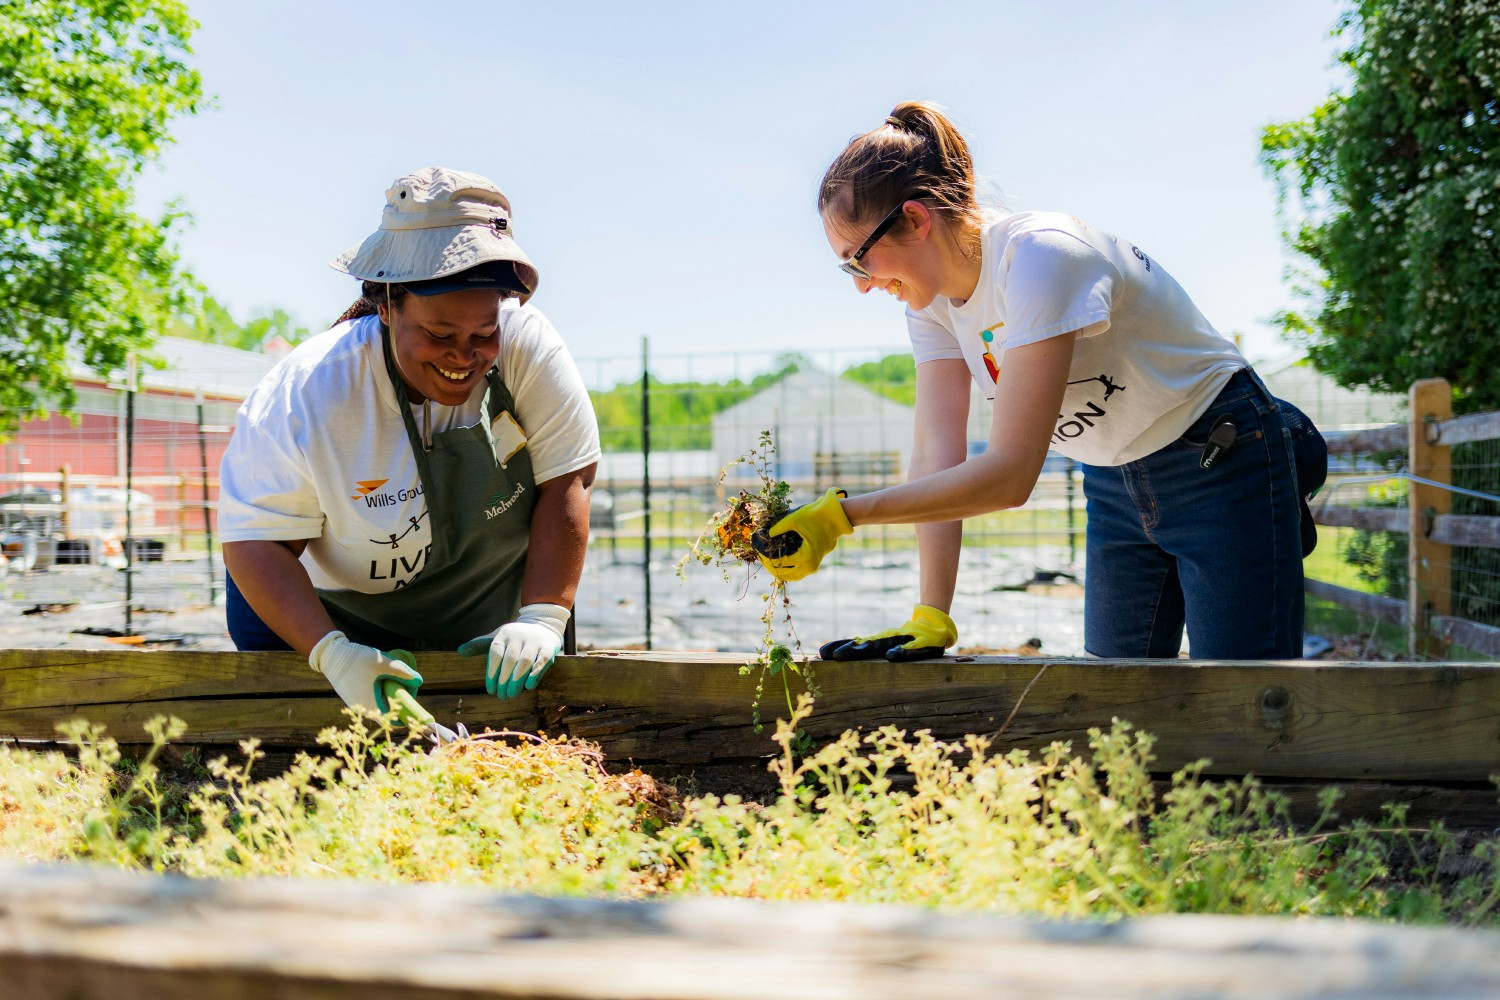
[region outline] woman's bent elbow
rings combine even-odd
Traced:
[[[1014,468],[997,467],[992,474],[984,477],[985,487],[980,498],[987,511],[997,511],[1021,507],[1028,501],[1037,481],[1037,475],[1017,475]]]

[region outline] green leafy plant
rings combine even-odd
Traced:
[[[6,343],[0,354],[0,435],[12,433],[22,420],[55,408],[67,412],[77,403],[70,358],[103,373],[125,368],[129,352],[144,350],[185,303],[194,284],[181,267],[175,242],[185,219],[175,204],[152,216],[138,213],[132,197],[137,179],[171,141],[170,127],[176,119],[195,113],[202,102],[201,76],[188,62],[195,24],[185,4],[174,0],[103,3],[80,0],[8,0],[0,8],[0,225],[0,313],[6,317]]]
[[[1335,825],[1336,791],[1322,795],[1323,818],[1310,828],[1293,829],[1287,800],[1254,781],[1205,781],[1206,761],[1181,769],[1163,784],[1153,772],[1153,739],[1122,721],[1089,732],[1085,752],[1059,741],[1039,751],[996,752],[984,736],[949,742],[890,726],[843,735],[809,755],[795,751],[796,732],[812,709],[805,694],[773,737],[782,751],[771,763],[779,791],[765,803],[711,795],[683,800],[639,771],[611,775],[592,744],[502,732],[438,748],[395,734],[388,720],[364,716],[320,734],[321,754],[300,753],[284,774],[255,778],[262,751],[247,740],[242,763],[214,760],[210,779],[185,790],[165,784],[167,772],[128,766],[101,728],[79,722],[68,729],[75,756],[0,746],[0,857],[35,861],[80,860],[219,878],[246,876],[352,877],[381,882],[445,882],[540,894],[658,898],[702,895],[791,900],[918,903],[942,909],[1092,918],[1171,913],[1279,914],[1493,925],[1500,892],[1493,840],[1470,848],[1440,827],[1414,828],[1396,806],[1379,821]],[[157,718],[150,727],[156,757],[181,724]]]
[[[1476,336],[1477,324],[1500,309],[1500,255],[1496,248],[1495,221],[1500,212],[1500,103],[1500,51],[1494,2],[1452,3],[1447,0],[1349,0],[1335,30],[1349,83],[1299,120],[1269,125],[1262,134],[1261,162],[1280,190],[1287,243],[1306,267],[1298,280],[1304,308],[1279,317],[1287,333],[1309,344],[1312,363],[1344,385],[1402,392],[1416,379],[1443,376],[1453,384],[1459,413],[1500,406],[1500,359],[1493,338]]]

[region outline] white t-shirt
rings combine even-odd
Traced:
[[[394,542],[423,519],[426,509],[417,464],[386,367],[378,317],[372,315],[348,321],[306,341],[268,372],[238,410],[236,429],[222,460],[218,526],[223,541],[309,539],[301,559],[315,588],[384,593],[409,583],[422,568],[425,546],[406,558],[393,558]],[[513,399],[519,432],[496,444],[511,453],[525,446],[538,484],[598,461],[600,449],[596,418],[583,381],[559,335],[539,310],[510,299],[500,308],[500,374]],[[480,421],[483,390],[478,388],[457,408],[429,403],[432,434]],[[419,405],[412,412],[420,429],[423,419]]]
[[[982,235],[982,274],[973,296],[961,304],[941,295],[923,311],[907,313],[915,363],[941,359],[964,359],[987,398],[993,398],[1005,350],[1078,330],[1068,383],[1051,447],[1066,456],[1093,465],[1121,465],[1148,455],[1179,437],[1207,408],[1234,372],[1248,365],[1235,346],[1212,327],[1173,278],[1158,263],[1136,247],[1061,213],[1024,211],[987,223]]]

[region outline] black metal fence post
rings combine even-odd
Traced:
[[[133,520],[132,515],[135,412],[136,392],[136,358],[132,353],[127,360],[126,383],[126,425],[125,486],[124,510],[125,526],[124,548],[125,570],[124,635],[129,636],[134,634],[132,626],[133,602],[134,556]]]
[[[1069,560],[1070,567],[1076,565],[1075,508],[1075,481],[1074,477],[1076,465],[1073,459],[1067,458],[1065,481],[1066,485],[1066,514]]]
[[[642,452],[643,553],[644,613],[644,645],[647,650],[652,649],[652,593],[650,573],[651,555],[651,484],[649,460],[650,456],[650,427],[648,338],[643,335],[641,347],[642,385],[641,400],[642,434],[641,442]]]
[[[210,607],[216,603],[217,589],[213,560],[214,544],[208,482],[208,467],[206,449],[206,437],[204,421],[204,405],[202,391],[200,387],[195,394],[196,402],[197,435],[200,458],[200,475],[202,502],[202,511],[206,540],[206,552],[209,598]]]

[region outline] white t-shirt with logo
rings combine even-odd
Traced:
[[[916,364],[944,358],[965,360],[984,394],[992,400],[1006,350],[1078,330],[1067,388],[1050,447],[1076,460],[1093,465],[1121,465],[1148,455],[1179,437],[1208,407],[1232,374],[1248,364],[1233,343],[1215,330],[1162,265],[1135,246],[1060,213],[1024,211],[987,223],[982,235],[982,274],[973,296],[961,304],[941,295],[926,309],[906,314]]]
[[[315,587],[329,591],[386,592],[408,584],[422,567],[427,547],[400,546],[400,538],[425,524],[426,506],[416,460],[387,370],[378,318],[372,315],[343,323],[303,343],[267,374],[238,410],[236,429],[222,461],[218,525],[223,542],[309,539],[301,559]],[[556,331],[538,310],[509,299],[500,310],[500,374],[514,400],[513,426],[502,415],[494,422],[496,447],[510,454],[525,447],[538,484],[597,462],[601,453],[594,411],[578,369]],[[455,408],[429,402],[432,434],[481,421],[482,390]],[[412,412],[421,429],[422,406]]]

